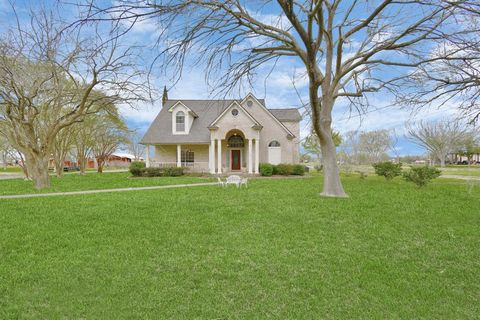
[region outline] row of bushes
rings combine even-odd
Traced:
[[[185,173],[182,167],[154,167],[146,168],[145,163],[141,162],[132,162],[129,169],[131,174],[136,177],[170,177],[181,176]]]
[[[388,181],[398,176],[402,175],[406,181],[415,183],[418,187],[422,187],[432,180],[439,177],[442,171],[434,167],[425,166],[417,167],[412,167],[406,171],[402,171],[402,163],[382,162],[373,164],[374,169],[376,174],[385,177]]]
[[[259,171],[262,176],[283,175],[285,176],[290,175],[304,175],[305,171],[305,166],[298,164],[282,164],[274,165],[267,163],[261,163],[259,166]]]

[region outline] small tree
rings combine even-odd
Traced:
[[[112,112],[107,114],[96,115],[94,119],[94,128],[93,133],[94,137],[93,141],[92,150],[93,155],[97,161],[97,172],[102,174],[104,165],[116,149],[118,149],[121,145],[129,143],[128,136],[128,128],[123,119],[119,116],[118,112]]]
[[[317,134],[312,130],[310,134],[306,137],[305,138],[302,144],[302,145],[304,149],[307,153],[315,155],[318,161],[321,161],[322,157],[321,145]],[[339,132],[333,131],[332,134],[332,138],[336,147],[338,147],[342,142],[342,138]]]
[[[446,158],[449,153],[454,152],[461,143],[462,139],[465,137],[466,131],[465,127],[458,121],[452,121],[444,120],[446,121],[430,122],[424,122],[422,121],[413,126],[407,126],[408,134],[408,138],[415,143],[425,148],[436,158],[440,160],[440,165],[444,168]]]
[[[435,167],[423,166],[421,167],[413,167],[409,170],[403,173],[403,176],[406,181],[415,183],[418,188],[420,188],[424,186],[432,180],[439,177],[441,175],[441,171]]]
[[[61,129],[56,136],[53,145],[53,156],[55,167],[55,172],[57,177],[63,177],[63,170],[65,159],[72,149],[75,141],[75,130],[71,127]]]
[[[473,131],[471,131],[466,133],[462,140],[461,139],[460,147],[457,151],[457,152],[460,156],[464,156],[467,157],[468,166],[469,165],[470,165],[475,154],[480,154],[480,145],[477,132]]]
[[[146,150],[144,145],[140,144],[141,138],[142,140],[142,135],[137,130],[133,130],[135,131],[130,132],[129,137],[128,149],[130,153],[134,156],[134,160],[140,160],[144,155]]]
[[[386,162],[376,163],[372,165],[377,175],[385,177],[386,180],[391,180],[396,177],[401,175],[402,171],[402,164],[400,163],[394,163],[390,162]]]

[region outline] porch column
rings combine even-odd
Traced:
[[[181,167],[181,146],[179,143],[177,146],[177,167]]]
[[[211,142],[209,150],[209,166],[210,172],[211,174],[215,174],[215,140],[211,138]]]
[[[217,144],[218,150],[217,149],[218,155],[218,164],[217,162],[218,168],[217,173],[220,174],[222,173],[222,160],[221,143],[221,139],[219,139],[217,140],[218,146]]]
[[[251,174],[253,173],[252,166],[253,157],[252,150],[253,152],[252,143],[252,139],[249,139],[248,142],[248,173]]]
[[[259,173],[259,139],[255,139],[255,160],[254,169],[254,173],[257,174]]]
[[[149,168],[150,166],[150,145],[146,145],[146,167]]]

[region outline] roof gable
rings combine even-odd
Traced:
[[[260,125],[258,121],[244,108],[236,101],[234,101],[209,125],[209,128],[214,127],[215,127],[218,122],[231,110],[235,107],[241,109],[246,115],[253,123],[253,126],[257,126]]]
[[[281,126],[284,131],[286,131],[287,135],[288,135],[293,138],[296,136],[278,119],[274,116],[270,110],[266,108],[264,104],[263,104],[251,93],[249,93],[241,102],[242,106],[248,99],[253,99],[262,107],[264,111],[266,111],[269,115],[277,124]]]

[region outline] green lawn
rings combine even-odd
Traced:
[[[51,176],[51,188],[39,191],[34,188],[31,181],[25,181],[22,179],[0,180],[0,195],[28,194],[33,193],[56,192],[105,189],[116,188],[137,187],[163,185],[168,185],[188,183],[197,183],[208,182],[212,179],[186,176],[178,177],[144,178],[131,178],[130,172],[107,172],[102,174],[92,173],[88,173],[82,176],[77,173],[66,174],[61,178]]]
[[[0,167],[0,174],[3,173],[22,173],[22,169],[20,167],[16,166],[9,166],[5,167]]]
[[[454,166],[456,167],[451,166],[443,168],[440,168],[440,169],[444,175],[449,175],[470,176],[480,176],[480,166],[476,165],[473,165],[469,167],[465,165],[466,166]]]
[[[356,176],[344,178],[345,187],[351,197],[347,199],[319,198],[321,178],[252,181],[248,189],[205,187],[62,197],[0,200],[0,318],[52,319],[128,319],[132,318],[211,319],[478,319],[480,306],[480,186],[468,194],[464,181],[440,179],[420,191],[398,178],[389,183],[377,177],[369,177],[363,182]]]
[[[457,166],[449,166],[442,168],[438,166],[436,167],[441,170],[443,175],[448,175],[469,176],[476,176],[474,177],[480,176],[480,165],[473,165],[469,167],[466,165],[459,165]],[[366,173],[370,175],[374,175],[374,168],[370,165],[344,165],[340,167],[343,172],[348,172],[355,173],[359,171]],[[412,165],[407,164],[403,164],[403,170],[408,170]],[[414,166],[419,166],[418,164]]]

